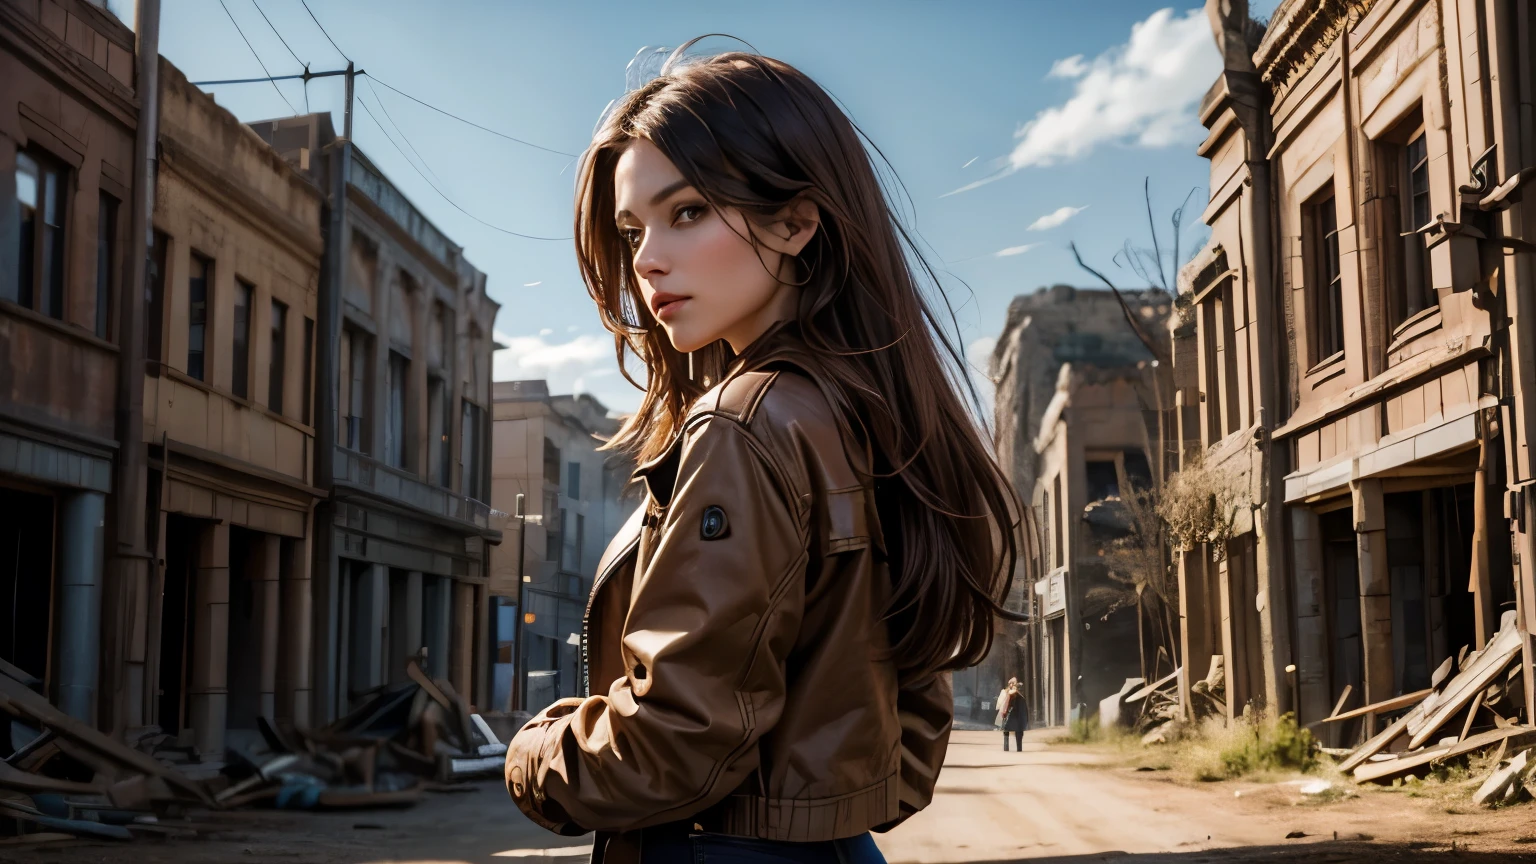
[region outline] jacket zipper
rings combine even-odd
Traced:
[[[636,535],[614,559],[612,563],[599,574],[594,581],[584,612],[582,620],[581,653],[582,675],[581,689],[583,698],[591,696],[589,648],[590,617],[599,593],[614,572],[631,554],[639,544],[649,520],[648,514],[644,519],[640,530]],[[640,506],[648,506],[646,501]]]

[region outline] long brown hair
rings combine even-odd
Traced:
[[[579,266],[606,328],[615,334],[616,353],[626,378],[646,391],[640,407],[616,435],[612,445],[644,460],[660,455],[693,402],[734,358],[723,341],[688,356],[676,351],[641,299],[630,253],[614,224],[614,164],[629,142],[642,137],[657,146],[713,207],[739,209],[751,223],[763,224],[796,200],[810,200],[820,209],[820,229],[797,258],[798,310],[799,363],[817,381],[837,412],[845,441],[868,453],[891,563],[893,591],[889,609],[891,656],[903,681],[977,664],[990,650],[995,615],[1017,617],[1000,609],[1011,584],[1017,552],[1017,499],[957,393],[964,358],[943,332],[913,275],[914,264],[937,286],[939,281],[893,213],[857,129],[823,89],[797,69],[774,59],[733,51],[670,69],[620,100],[599,127],[583,159],[577,182],[575,236]],[[644,386],[623,369],[628,350],[647,367]]]

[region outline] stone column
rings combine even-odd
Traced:
[[[192,666],[188,690],[188,717],[194,744],[205,759],[217,760],[222,757],[227,714],[228,621],[229,611],[229,525],[215,522],[205,528],[200,539],[193,593],[195,605],[191,612],[193,638],[188,650]]]
[[[317,725],[320,719],[312,715],[312,684],[311,669],[313,639],[312,614],[311,537],[287,541],[281,575],[282,621],[278,663],[280,684],[277,694],[276,716],[302,726]]]
[[[1331,711],[1329,688],[1329,657],[1326,626],[1321,531],[1318,515],[1307,507],[1288,507],[1294,566],[1294,591],[1296,640],[1295,651],[1300,703],[1297,707],[1298,722],[1304,723],[1323,718]]]
[[[350,598],[350,609],[343,610],[353,623],[349,635],[348,657],[349,661],[348,692],[344,695],[350,711],[351,693],[365,691],[385,683],[384,660],[387,651],[388,617],[388,568],[381,564],[354,564],[356,576]]]
[[[473,672],[474,597],[476,585],[449,580],[453,592],[452,631],[453,642],[449,678],[455,689],[467,700],[472,699]]]
[[[407,657],[417,654],[424,645],[423,637],[423,574],[419,571],[412,571],[407,574],[405,595],[406,603],[404,618],[403,644],[405,649],[403,655]]]
[[[431,676],[435,678],[447,678],[449,670],[452,624],[452,604],[453,580],[442,577],[434,577],[424,592],[428,597],[425,642],[429,652],[428,657]]]
[[[1364,670],[1364,703],[1368,704],[1388,699],[1393,695],[1394,671],[1392,628],[1391,589],[1383,495],[1381,481],[1366,479],[1352,481],[1353,511],[1357,541]]]
[[[61,496],[58,508],[59,557],[56,632],[54,644],[54,699],[59,708],[72,717],[94,726],[96,722],[101,623],[101,584],[104,550],[105,494],[92,491],[77,491]]]
[[[255,609],[256,631],[260,641],[258,657],[259,714],[271,720],[276,717],[276,701],[281,613],[280,576],[281,568],[281,537],[273,534],[263,534],[255,545],[254,566],[249,570],[253,583],[253,597]]]

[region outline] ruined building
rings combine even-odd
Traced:
[[[1124,292],[1125,309],[1109,290],[1086,290],[1060,285],[1015,298],[991,360],[990,374],[996,384],[995,450],[1024,504],[1033,511],[1029,524],[1044,572],[1017,579],[1010,607],[1031,610],[1029,624],[1005,624],[991,655],[979,668],[956,674],[957,711],[964,714],[976,703],[991,700],[1010,675],[1025,685],[1033,722],[1064,723],[1141,673],[1135,589],[1112,573],[1101,553],[1126,531],[1125,495],[1150,487],[1158,442],[1159,388],[1172,388],[1151,352],[1126,319],[1132,314],[1143,332],[1164,340],[1172,299],[1160,291]],[[985,707],[973,712],[984,722],[991,718]]]
[[[1240,511],[1217,543],[1192,544],[1180,554],[1185,652],[1197,677],[1209,655],[1225,656],[1232,713],[1248,702],[1297,711],[1304,722],[1429,686],[1434,669],[1465,646],[1480,648],[1510,610],[1528,635],[1536,617],[1530,512],[1533,318],[1522,314],[1536,299],[1535,196],[1524,194],[1522,171],[1536,165],[1528,108],[1536,94],[1529,4],[1494,0],[1281,2],[1265,29],[1249,20],[1245,3],[1212,0],[1208,7],[1225,68],[1200,106],[1208,136],[1200,151],[1211,162],[1210,242],[1183,271],[1180,306],[1189,312],[1176,340],[1179,416],[1185,466],[1221,466]],[[1526,634],[1526,699],[1535,696]]]

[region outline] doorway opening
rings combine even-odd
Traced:
[[[51,496],[9,488],[0,488],[0,634],[0,657],[39,680],[46,680],[51,639],[55,504]]]

